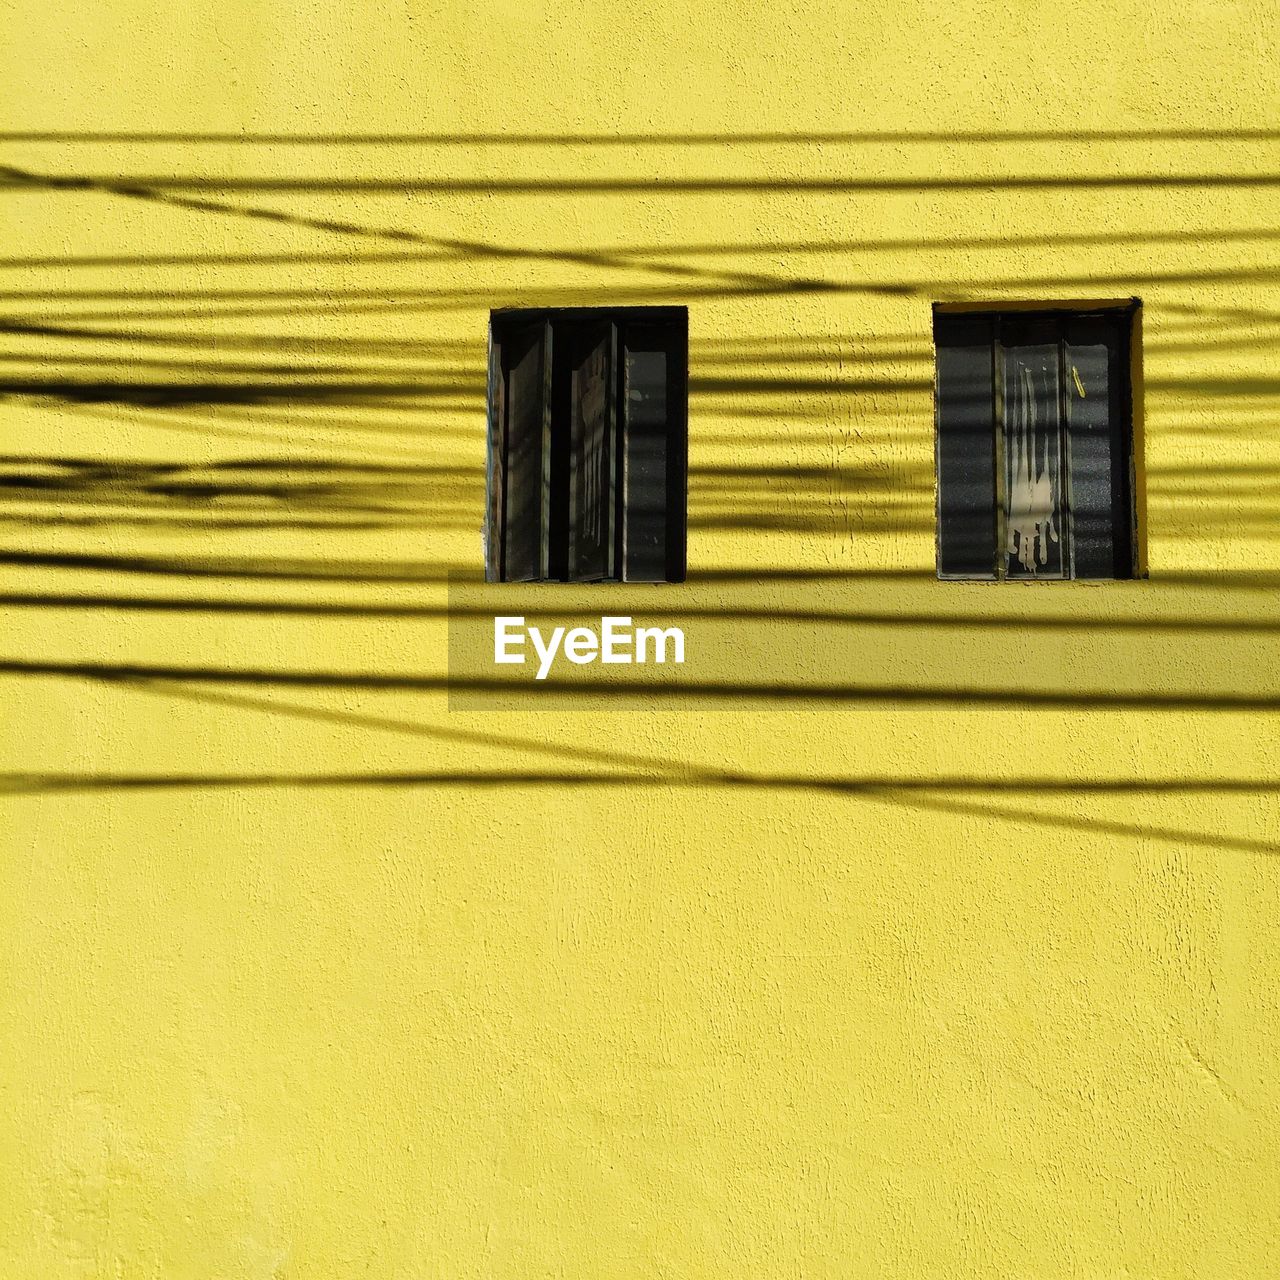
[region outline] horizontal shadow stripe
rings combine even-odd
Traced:
[[[1280,852],[1278,842],[1228,834],[1169,828],[1142,822],[1123,822],[1095,816],[1086,817],[955,798],[942,787],[900,782],[821,778],[753,777],[726,775],[660,776],[638,773],[588,774],[580,771],[548,772],[505,772],[428,771],[399,773],[270,774],[212,775],[188,774],[156,775],[86,775],[38,773],[0,775],[0,794],[23,795],[201,789],[222,789],[368,787],[375,788],[436,787],[485,789],[542,788],[583,790],[604,788],[697,789],[719,786],[849,797],[1028,825],[1056,827],[1095,836],[1100,834],[1270,855]],[[1269,784],[1247,784],[1242,790],[1258,794],[1275,792]],[[983,785],[983,795],[1008,794],[1006,789]],[[1142,794],[1136,790],[1125,790],[1122,794]]]
[[[1186,710],[1267,713],[1280,710],[1280,692],[1255,695],[1077,690],[994,689],[934,686],[837,685],[824,683],[750,684],[672,678],[670,683],[592,683],[571,679],[521,680],[362,672],[195,668],[153,665],[45,662],[0,660],[0,675],[72,677],[107,681],[168,680],[184,682],[265,686],[368,689],[487,694],[500,699],[520,698],[533,707],[537,698],[558,695],[593,696],[615,701],[630,698],[667,703],[695,700],[832,704],[872,703],[1063,708],[1097,710]]]
[[[694,178],[637,177],[599,178],[401,178],[251,177],[229,174],[202,177],[169,175],[55,174],[30,175],[0,168],[0,189],[23,190],[35,186],[59,190],[99,190],[127,196],[186,191],[281,193],[401,193],[551,195],[659,193],[682,194],[746,194],[757,192],[866,193],[1101,189],[1253,188],[1280,185],[1280,173],[1097,174],[1074,177],[1063,175],[996,175],[946,178],[922,176],[902,178],[716,177]]]
[[[1265,634],[1280,631],[1280,619],[1080,617],[963,616],[932,613],[851,612],[740,607],[710,608],[644,608],[644,621],[678,622],[684,619],[729,622],[773,622],[856,627],[901,627],[915,629],[997,631],[1232,633]],[[63,594],[12,593],[0,595],[0,608],[77,608],[148,612],[206,612],[362,618],[492,618],[494,608],[325,602]],[[521,606],[521,615],[527,618],[564,618],[566,609]]]
[[[1028,794],[1074,796],[1078,794],[1139,796],[1177,794],[1272,794],[1280,785],[1264,779],[1088,779],[1076,781],[1050,778],[987,779],[960,777],[930,778],[841,778],[776,775],[712,769],[543,740],[532,741],[497,734],[316,707],[182,683],[144,680],[126,682],[144,692],[206,704],[229,705],[266,713],[472,744],[569,758],[576,762],[575,773],[479,773],[342,775],[342,785],[482,785],[684,787],[723,786],[840,794],[888,803],[1080,831],[1270,854],[1278,851],[1275,842],[1104,819],[1095,814],[1087,818],[991,804],[990,795]],[[126,790],[150,783],[167,787],[237,785],[215,775],[98,777],[29,774],[0,777],[0,789],[28,795],[76,788]],[[254,781],[240,785],[291,786],[286,778],[249,774]],[[581,765],[588,762],[632,771],[584,775]],[[979,799],[967,802],[956,795],[974,794]],[[309,775],[299,786],[317,785]],[[338,785],[331,776],[319,785]]]
[[[841,131],[821,130],[798,132],[769,131],[664,133],[660,132],[591,132],[559,133],[470,131],[453,133],[331,132],[310,133],[15,130],[0,132],[0,142],[48,142],[93,145],[105,143],[337,146],[380,145],[411,146],[468,146],[472,145],[521,146],[651,146],[868,144],[925,143],[968,144],[1130,142],[1134,141],[1243,142],[1280,140],[1280,129],[1219,128],[1195,129],[1154,128],[1125,130],[992,130],[955,133],[917,130]]]
[[[359,265],[448,262],[469,256],[518,255],[579,260],[589,256],[606,257],[615,265],[652,257],[745,256],[759,254],[838,254],[898,252],[903,250],[950,252],[970,248],[1010,249],[1016,246],[1063,247],[1069,246],[1191,244],[1268,241],[1280,237],[1280,230],[1260,227],[1100,233],[1012,234],[1006,237],[980,236],[926,237],[869,240],[773,241],[628,245],[607,249],[593,256],[568,247],[537,250],[515,250],[486,245],[471,251],[459,247],[396,251],[260,253],[227,254],[111,255],[78,255],[0,258],[0,269],[84,268],[189,266]]]
[[[469,785],[488,786],[536,785],[557,786],[699,786],[716,785],[856,793],[903,793],[987,795],[1003,798],[1015,793],[1066,796],[1154,796],[1204,794],[1268,796],[1280,794],[1280,783],[1268,780],[1070,780],[1014,777],[1007,781],[967,778],[872,778],[755,774],[679,768],[661,772],[632,771],[586,774],[579,771],[461,770],[270,775],[249,773],[216,775],[181,774],[105,775],[96,779],[79,774],[0,773],[0,789],[20,790],[27,779],[44,779],[47,785],[157,787],[203,785],[239,786],[270,785]]]

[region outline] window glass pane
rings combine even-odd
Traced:
[[[570,388],[570,578],[577,580],[598,580],[612,575],[613,559],[614,500],[612,422],[612,357],[613,337],[611,328],[578,337]]]
[[[632,328],[628,333],[626,344],[624,398],[625,428],[625,578],[637,581],[661,581],[667,576],[668,419],[668,352],[659,335]]]
[[[943,576],[993,577],[996,563],[997,513],[995,450],[996,426],[993,386],[993,325],[990,317],[940,314],[935,318],[935,339],[937,347],[937,425],[939,573]]]
[[[1060,440],[1059,349],[1058,342],[1018,342],[1016,334],[1006,334],[1003,345],[1004,497],[1006,574],[1010,577],[1060,577],[1064,575],[1063,549],[1065,500]]]
[[[542,576],[543,483],[542,468],[544,381],[544,348],[543,325],[512,335],[503,352],[507,369],[505,468],[504,580],[525,582]]]
[[[1128,577],[1132,573],[1128,511],[1128,440],[1123,428],[1127,409],[1118,393],[1123,374],[1120,362],[1126,355],[1117,323],[1099,318],[1074,320],[1068,324],[1064,358],[1067,440],[1074,576],[1082,578]]]
[[[518,581],[684,581],[687,509],[687,311],[675,307],[623,308],[498,311],[491,314],[486,572],[491,579]]]

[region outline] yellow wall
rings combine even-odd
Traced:
[[[32,1277],[1264,1277],[1280,1250],[1278,891],[1280,477],[1280,30],[1274,3],[666,4],[224,0],[192,5],[45,1],[5,10],[0,246],[5,836],[0,902],[0,1275]],[[689,646],[735,645],[720,674],[745,685],[808,684],[813,696],[561,711],[447,708],[445,576],[481,566],[486,318],[490,306],[686,302],[690,313],[690,583],[646,600],[690,611]],[[965,586],[934,581],[930,305],[934,300],[1124,298],[1143,298],[1149,581],[1088,586]]]

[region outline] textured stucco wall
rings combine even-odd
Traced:
[[[1256,1277],[1274,1274],[1280,1243],[1278,608],[1280,442],[1280,16],[1274,3],[680,5],[219,0],[196,4],[7,4],[0,189],[4,831],[0,913],[0,1273],[15,1277],[1053,1277]],[[444,694],[446,573],[480,565],[486,316],[490,305],[687,302],[691,331],[689,608],[691,648],[713,634],[736,646],[723,671],[746,684],[809,682],[814,697],[627,711],[448,711]],[[1122,298],[1143,298],[1147,582],[991,588],[933,581],[932,300]]]

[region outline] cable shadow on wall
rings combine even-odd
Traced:
[[[1095,837],[1104,835],[1247,853],[1280,854],[1280,841],[1175,827],[1164,821],[1118,820],[1097,812],[1097,803],[1119,798],[1131,803],[1189,796],[1263,798],[1280,794],[1280,782],[1226,778],[1110,779],[854,776],[789,774],[704,767],[640,755],[352,712],[305,706],[146,677],[125,677],[125,682],[143,692],[362,729],[414,735],[450,745],[482,746],[498,753],[501,763],[492,771],[443,769],[391,772],[95,775],[39,773],[0,775],[0,794],[19,796],[105,792],[169,791],[194,789],[347,788],[614,789],[734,789],[858,800],[1068,831]],[[511,767],[511,754],[558,757],[573,766],[567,769]],[[1090,812],[1046,812],[1029,801],[1086,802]]]
[[[7,594],[13,609],[104,609],[155,616],[195,613],[343,620],[441,617],[438,603],[317,598],[324,587],[430,587],[467,566],[434,549],[476,528],[482,507],[483,341],[289,333],[320,314],[384,316],[487,309],[495,292],[480,285],[438,288],[355,282],[352,288],[222,288],[197,277],[176,287],[14,288],[0,291],[0,394],[17,405],[93,421],[153,425],[227,450],[214,463],[11,454],[0,466],[0,528],[21,528],[27,541],[0,554],[9,569],[42,574],[40,590]],[[792,433],[791,457],[746,463],[695,457],[691,475],[690,530],[740,537],[747,553],[698,575],[729,594],[702,617],[999,636],[1168,633],[1268,636],[1278,625],[1269,607],[1184,613],[1024,617],[1014,609],[939,618],[923,595],[916,607],[869,608],[865,595],[842,609],[803,598],[806,587],[832,584],[937,589],[927,567],[755,566],[746,539],[758,533],[839,542],[928,536],[932,528],[932,471],[896,461],[885,442],[902,429],[930,432],[931,354],[914,335],[823,336],[821,353],[801,334],[695,345],[690,415],[715,424],[730,449],[767,431]],[[468,269],[518,263],[651,276],[624,286],[627,302],[864,296],[920,302],[985,288],[1063,293],[1275,285],[1277,229],[1229,227],[1191,231],[940,238],[519,248],[242,203],[247,195],[479,190],[468,180],[202,178],[46,173],[8,167],[10,191],[83,192],[396,246],[366,253],[162,254],[5,259],[4,268],[141,270],[342,265]],[[694,687],[696,696],[787,706],[1003,707],[1270,714],[1280,706],[1270,693],[989,690],[961,680],[929,686],[813,682]],[[1191,311],[1192,325],[1151,346],[1184,362],[1148,375],[1149,390],[1214,408],[1214,422],[1167,424],[1192,450],[1224,431],[1265,440],[1280,397],[1280,377],[1213,369],[1213,357],[1239,348],[1216,324],[1280,325],[1280,312],[1212,307]],[[1072,178],[1016,171],[1010,180],[704,177],[657,187],[674,195],[806,191],[840,196],[985,190],[1273,188],[1280,175],[1199,173]],[[261,667],[12,659],[2,670],[8,678],[75,679],[136,687],[139,681],[251,687],[443,692],[439,676],[364,670],[296,671],[275,655]],[[1235,537],[1261,543],[1277,535],[1269,498],[1277,468],[1263,461],[1235,468],[1163,463],[1148,475],[1167,532],[1229,519]],[[945,269],[904,280],[885,278],[876,254],[998,249],[1009,243],[1024,249],[1131,248],[1142,261],[1133,271],[968,275]],[[645,768],[599,782],[570,771],[374,775],[278,778],[271,785],[540,785],[644,785]],[[844,789],[839,794],[901,797],[901,779],[720,776],[677,785]],[[1202,270],[1162,269],[1148,255],[1200,238],[1257,250],[1270,258]],[[543,178],[483,182],[485,193],[626,196],[640,180],[605,178],[583,184]],[[1018,807],[977,779],[950,779],[942,794],[914,794],[913,804],[977,805],[987,816]],[[1274,590],[1280,574],[1204,572],[1162,577],[1210,593]],[[244,554],[217,539],[243,533],[321,539],[313,554]],[[355,556],[344,538],[421,535],[421,557]],[[976,145],[1042,141],[1134,141],[1134,135],[1008,134],[969,138]],[[387,448],[447,447],[446,461],[374,460],[365,441]],[[267,785],[245,777],[117,780],[121,786]],[[501,300],[581,304],[589,289],[517,291]],[[1274,133],[1201,135],[1151,130],[1148,140],[1272,141]],[[123,535],[198,538],[197,549],[130,548]],[[328,436],[333,445],[288,456],[299,426]],[[216,333],[207,321],[256,320],[262,332]],[[734,257],[787,255],[784,269],[734,264]],[[564,137],[556,145],[611,145],[617,138]],[[746,141],[717,136],[685,138],[678,146]],[[1251,331],[1246,340],[1264,357],[1269,336]],[[796,261],[808,253],[825,257],[817,274]],[[256,583],[269,594],[251,600],[232,594]],[[833,255],[853,263],[843,277],[829,269]],[[1071,784],[1025,777],[1032,790]],[[43,529],[51,543],[32,548],[29,537]],[[72,585],[43,589],[53,573]]]

